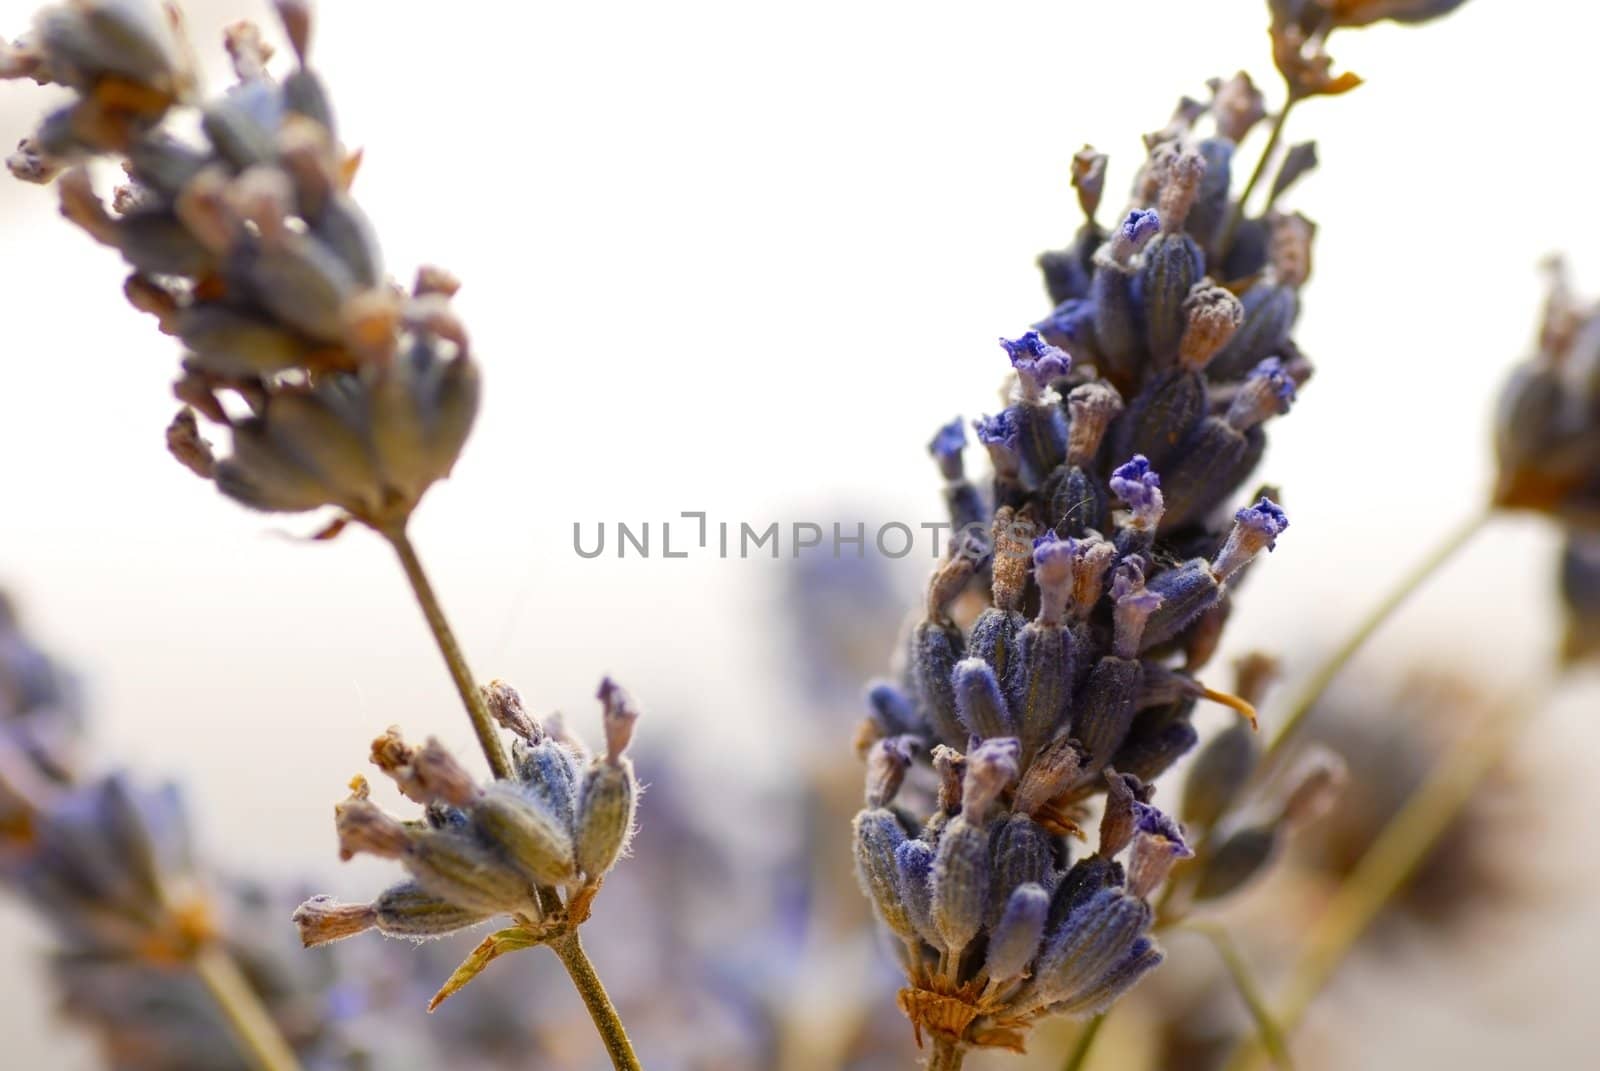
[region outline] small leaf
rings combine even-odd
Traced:
[[[429,1002],[427,1011],[432,1012],[445,1000],[463,988],[487,967],[489,963],[504,953],[532,947],[542,943],[542,939],[538,934],[521,927],[512,927],[492,933],[482,941],[455,970]]]

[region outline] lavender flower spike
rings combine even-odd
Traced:
[[[1276,539],[1289,525],[1286,512],[1264,495],[1254,506],[1244,508],[1235,513],[1235,525],[1213,563],[1213,568],[1220,580],[1227,581],[1263,548],[1270,550],[1274,549]]]

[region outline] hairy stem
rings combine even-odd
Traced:
[[[1089,1021],[1080,1034],[1064,1066],[1063,1071],[1080,1071],[1087,1066],[1088,1057],[1103,1026],[1107,1013],[1103,1012]]]
[[[1429,578],[1460,551],[1486,524],[1493,515],[1489,510],[1476,513],[1447,533],[1443,540],[1408,572],[1400,580],[1361,620],[1350,634],[1306,679],[1290,704],[1287,712],[1264,756],[1261,767],[1264,772],[1270,770],[1330,684],[1384,622]]]
[[[926,1071],[960,1071],[964,1062],[966,1051],[963,1045],[940,1038],[934,1038],[932,1050],[926,1065]]]
[[[600,979],[582,947],[578,933],[575,928],[567,935],[551,943],[551,947],[561,960],[581,996],[602,1039],[616,1071],[643,1071],[625,1028]]]
[[[257,1071],[301,1071],[301,1066],[295,1054],[233,958],[223,947],[213,942],[202,947],[193,960],[193,967],[222,1012],[241,1049]]]
[[[1426,781],[1385,828],[1331,900],[1324,914],[1313,926],[1281,1000],[1276,1020],[1286,1032],[1293,1030],[1373,919],[1407,880],[1503,756],[1506,749],[1541,704],[1535,690],[1516,693],[1472,731],[1462,735]],[[1242,1071],[1257,1066],[1261,1053],[1256,1043],[1241,1045],[1227,1065],[1230,1071]]]
[[[463,702],[481,748],[496,779],[510,779],[513,772],[502,742],[463,654],[419,558],[403,526],[397,526],[380,532],[394,549]]]

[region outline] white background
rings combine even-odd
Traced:
[[[657,521],[702,508],[716,521],[937,519],[937,481],[922,446],[938,422],[991,409],[1005,365],[994,338],[1018,332],[1047,309],[1031,260],[1077,227],[1067,163],[1086,140],[1112,154],[1108,210],[1133,173],[1142,132],[1163,125],[1178,95],[1243,65],[1276,97],[1261,4],[1164,1],[1018,4],[513,4],[326,3],[315,52],[351,141],[367,150],[356,191],[379,227],[395,274],[436,261],[466,281],[458,300],[486,372],[486,405],[456,476],[429,495],[414,530],[480,675],[516,681],[539,709],[561,707],[590,729],[594,681],[611,671],[648,704],[641,732],[689,738],[704,769],[773,776],[803,733],[775,652],[780,567],[761,561],[583,561],[571,552],[572,522]],[[120,302],[121,263],[55,218],[51,191],[7,186],[0,195],[6,254],[0,258],[0,582],[18,594],[38,632],[87,674],[107,760],[183,777],[209,847],[222,858],[367,884],[376,872],[334,867],[329,811],[375,730],[395,721],[470,749],[470,736],[392,560],[360,531],[327,546],[294,543],[311,525],[245,513],[197,482],[164,454],[175,346]],[[1558,0],[1477,0],[1442,25],[1336,36],[1333,53],[1370,83],[1344,99],[1311,102],[1292,119],[1289,140],[1317,137],[1323,162],[1292,200],[1322,225],[1297,337],[1320,369],[1297,412],[1276,427],[1264,477],[1283,483],[1293,525],[1235,617],[1233,645],[1270,643],[1301,664],[1486,491],[1491,397],[1510,363],[1526,354],[1542,289],[1536,262],[1559,249],[1598,287],[1592,51],[1600,13]],[[1578,893],[1538,939],[1499,950],[1493,969],[1446,996],[1410,992],[1416,1014],[1451,1030],[1374,1030],[1367,1066],[1499,1066],[1530,1044],[1559,1060],[1600,1041],[1582,994],[1593,981],[1596,913]],[[1421,655],[1479,669],[1491,689],[1521,681],[1553,641],[1553,535],[1537,522],[1510,521],[1483,538],[1379,643],[1392,663]],[[1544,724],[1576,779],[1597,741],[1576,700]],[[34,86],[0,86],[0,141],[28,131],[46,96]],[[266,12],[244,1],[192,5],[194,35],[209,59],[223,22]],[[33,5],[2,0],[0,33],[20,33]],[[0,956],[6,978],[24,973],[28,947]],[[52,1029],[28,1017],[6,1029],[32,1041]]]

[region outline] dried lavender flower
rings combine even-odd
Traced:
[[[627,752],[639,712],[630,696],[607,677],[598,689],[607,747],[584,766],[582,756],[558,734],[532,719],[516,691],[500,680],[483,688],[497,720],[518,737],[513,746],[515,776],[479,785],[436,738],[416,748],[392,728],[374,741],[370,759],[407,798],[426,807],[422,821],[403,822],[384,813],[372,800],[364,778],[354,780],[352,796],[335,809],[342,858],[363,852],[398,861],[411,875],[368,904],[344,904],[316,896],[300,906],[293,918],[307,947],[337,941],[368,930],[415,940],[456,932],[497,916],[511,916],[512,928],[498,932],[495,953],[469,959],[435,996],[434,1005],[458,991],[500,951],[567,940],[587,918],[594,895],[625,849],[633,831],[638,784]]]

